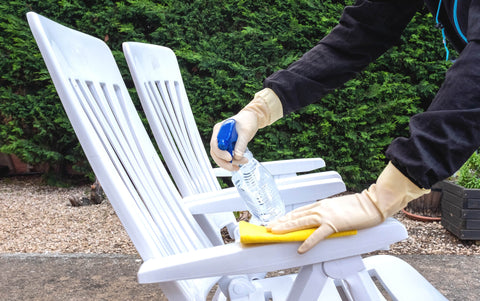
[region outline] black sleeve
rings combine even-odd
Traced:
[[[346,7],[337,26],[312,49],[285,70],[278,71],[265,80],[264,86],[273,89],[281,100],[285,114],[289,113],[316,101],[329,92],[337,88],[350,79],[398,41],[404,29],[423,2],[419,0],[400,0],[372,1],[358,0],[355,5]]]
[[[467,45],[447,73],[445,80],[427,111],[413,116],[410,121],[410,138],[398,138],[393,141],[387,150],[387,156],[400,171],[411,178],[418,185],[427,189],[437,182],[450,176],[458,170],[474,151],[480,147],[480,1],[476,0],[471,2],[468,15]]]

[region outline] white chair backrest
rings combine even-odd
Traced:
[[[65,109],[88,159],[108,198],[141,256],[145,260],[194,250],[210,246],[210,242],[190,213],[185,207],[178,192],[169,177],[144,128],[132,102],[113,56],[107,45],[101,40],[63,26],[32,12],[27,15],[29,23]]]
[[[168,48],[160,46],[131,42],[123,44],[124,52],[146,115],[160,149],[183,196],[221,189],[214,174],[199,133],[195,121],[186,92],[175,54]]]
[[[135,42],[124,42],[123,48],[128,65],[148,121],[164,159],[181,194],[187,196],[198,193],[209,192],[221,189],[213,170],[201,139],[187,95],[175,54],[171,49],[165,47]],[[231,235],[235,236],[234,226],[236,222],[234,215],[230,212],[201,215],[196,215],[195,218],[207,235],[215,245],[223,244],[220,229],[227,226]]]

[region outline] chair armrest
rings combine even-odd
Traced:
[[[247,210],[243,200],[238,193],[235,187],[232,187],[224,189],[205,193],[196,194],[184,197],[183,200],[186,205],[192,214],[203,214],[225,212],[240,211]]]
[[[155,258],[147,260],[142,264],[138,273],[138,279],[140,283],[151,283],[229,275],[256,273],[291,268],[333,260],[363,254],[381,249],[386,249],[392,244],[408,237],[405,227],[394,219],[390,218],[383,223],[374,227],[358,231],[357,235],[327,239],[321,242],[308,252],[302,255],[297,253],[298,243],[265,244],[247,246],[237,243],[208,248],[161,258]]]
[[[271,174],[275,176],[288,175],[292,175],[297,173],[306,172],[325,167],[325,163],[323,159],[319,158],[305,158],[303,159],[294,159],[273,161],[261,162],[261,163]],[[213,168],[215,176],[220,177],[231,177],[231,172],[226,170],[222,168]]]
[[[319,173],[320,174],[302,175],[291,178],[279,179],[277,184],[281,198],[284,200],[286,206],[298,203],[312,202],[345,191],[345,185],[342,180],[337,177],[330,177],[324,178],[325,174]],[[222,190],[188,196],[183,199],[192,214],[202,214],[224,212],[240,211],[247,210],[245,204],[238,193],[235,187],[222,189]]]
[[[232,172],[229,171],[220,167],[215,167],[217,168],[213,168],[213,172],[216,177],[230,177],[232,176]]]
[[[325,163],[323,159],[319,158],[305,158],[301,159],[297,159],[281,160],[276,161],[260,162],[271,174],[275,176],[292,174],[311,171],[325,167]]]

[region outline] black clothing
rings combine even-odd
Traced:
[[[398,169],[420,187],[427,188],[451,175],[460,168],[472,153],[480,147],[480,0],[457,0],[456,15],[454,10],[455,0],[442,0],[438,19],[445,29],[445,34],[460,54],[446,75],[445,80],[427,111],[412,117],[409,123],[411,134],[409,138],[401,137],[394,140],[387,150],[386,155]],[[338,25],[312,49],[285,70],[278,71],[265,80],[264,86],[273,89],[280,99],[286,114],[317,101],[326,94],[342,85],[388,49],[399,40],[402,32],[416,12],[424,3],[420,0],[395,0],[373,1],[359,0],[355,5],[346,7]],[[425,2],[435,18],[439,0],[426,0]],[[461,33],[457,31],[454,20],[456,16]],[[468,43],[463,40],[461,34],[466,36]]]

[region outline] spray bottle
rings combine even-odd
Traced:
[[[251,223],[265,225],[285,214],[285,207],[275,183],[273,177],[264,166],[263,166],[255,159],[250,151],[246,149],[244,155],[248,160],[248,162],[239,166],[239,170],[232,173],[232,181],[241,196],[246,203],[248,209],[252,215]],[[222,125],[217,136],[218,144],[219,149],[228,151],[233,156],[234,149],[238,136],[235,126],[236,123],[234,119],[228,119]]]

